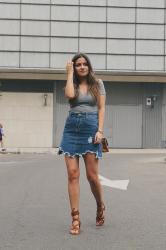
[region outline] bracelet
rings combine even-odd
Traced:
[[[98,130],[99,133],[103,134],[103,131],[102,130]]]

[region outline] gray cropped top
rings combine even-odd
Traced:
[[[70,112],[77,112],[75,113],[82,112],[97,112],[98,110],[98,109],[97,105],[96,100],[90,93],[86,94],[79,92],[79,94],[77,98],[70,101]],[[102,80],[99,80],[99,85],[100,95],[104,95],[106,94],[104,85]]]

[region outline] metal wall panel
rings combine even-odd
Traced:
[[[94,54],[90,56],[90,58],[93,66],[94,64],[95,66],[95,68],[98,69],[103,69],[104,70],[106,66],[106,56],[104,55],[100,55]]]
[[[12,3],[10,2],[15,3],[20,3],[20,0],[1,0],[2,3]]]
[[[164,41],[160,41],[156,40],[156,41],[141,40],[137,40],[136,43],[136,50],[137,54],[145,54],[149,55],[147,54],[153,55],[151,54],[158,55],[163,55],[164,53]]]
[[[162,85],[160,84],[156,84],[150,83],[144,85],[143,106],[144,104],[143,113],[143,148],[159,148],[161,147],[162,125],[162,98]],[[147,105],[147,98],[152,98],[152,105]]]
[[[94,38],[92,37],[105,38],[106,36],[106,24],[104,23],[98,23],[97,25],[94,23],[87,23],[81,22],[79,26],[80,28],[80,37],[89,37]]]
[[[125,38],[132,39],[136,38],[135,37],[135,24],[131,24],[119,23],[121,24],[115,23],[108,23],[107,26],[107,37],[110,38],[123,38],[123,42]]]
[[[78,49],[78,38],[65,38],[67,39],[61,38],[52,38],[51,41],[51,51],[54,52],[60,52],[58,51],[65,52],[76,52]]]
[[[51,36],[57,36],[68,37],[66,36],[73,37],[77,37],[78,35],[78,23],[76,22],[51,22]],[[49,28],[48,31],[49,33]]]
[[[21,34],[24,35],[33,36],[31,37],[36,36],[49,36],[49,29],[50,25],[49,21],[42,21],[42,24],[41,21],[29,21],[31,20],[25,21],[23,20],[21,23]]]
[[[102,39],[97,39],[97,41],[94,37],[94,39],[90,38],[92,39],[86,38],[80,38],[79,41],[80,51],[84,52],[85,51],[89,53],[105,53],[106,51],[106,39],[100,38]],[[95,47],[94,45],[95,43]]]
[[[97,7],[80,7],[80,21],[84,21],[99,22],[105,22],[106,20],[106,8],[104,7],[99,8]]]
[[[1,50],[7,51],[8,50],[14,51],[19,50],[19,37],[17,36],[9,37],[11,36],[2,36],[0,39],[0,46]]]
[[[145,9],[147,8],[143,9],[141,8],[139,9],[138,7],[137,12],[137,22],[140,23],[154,23],[159,24],[163,23],[164,25],[164,8],[162,9],[155,9],[157,8],[151,9]]]
[[[112,147],[117,148],[141,148],[142,146],[142,105],[118,105],[116,106],[112,106]]]
[[[110,146],[114,148],[142,148],[142,114],[141,93],[142,95],[141,85],[137,84],[130,84],[126,83],[126,84],[117,83],[115,84],[105,83],[106,91],[107,95],[106,102],[105,128],[105,133],[108,139]]]
[[[164,57],[162,56],[138,56],[137,54],[136,59],[136,69],[139,71],[140,70],[155,71],[160,70],[160,71],[164,70]]]
[[[20,4],[14,4],[11,9],[11,5],[9,4],[1,4],[0,2],[0,16],[3,20],[3,18],[7,18],[18,19],[20,16]]]
[[[126,1],[122,0],[110,0],[112,1],[108,1],[108,6],[120,6],[131,7],[135,7],[136,3],[136,0],[124,0]]]
[[[15,52],[11,53],[12,52],[0,52],[0,68],[1,66],[4,67],[19,67],[19,53]]]
[[[137,24],[136,35],[137,39],[164,39],[164,25],[159,25],[143,24]]]
[[[166,149],[166,103],[164,106],[163,104],[162,111],[162,138],[161,147],[165,147]]]
[[[102,6],[106,5],[106,0],[99,0],[101,1],[95,0],[80,0],[80,5],[89,5]]]
[[[162,145],[160,146],[165,147],[166,147],[166,84],[164,84],[163,87],[163,91],[162,106]]]
[[[64,69],[64,52],[68,59],[72,53],[82,51],[90,55],[92,54],[97,63],[94,64],[94,69],[105,70],[116,70],[143,71],[165,71],[166,65],[165,61],[164,40],[165,39],[164,22],[165,11],[164,0],[154,1],[144,0],[115,0],[109,1],[103,0],[99,1],[79,0],[72,1],[66,0],[24,0],[20,1],[0,1],[0,9],[2,13],[0,23],[0,36],[4,36],[12,38],[17,36],[17,42],[19,39],[19,44],[13,51],[13,42],[6,48],[1,47],[1,53],[5,50],[11,53],[19,52],[19,60],[18,67],[34,67]],[[49,63],[34,64],[33,62],[33,52],[37,52],[43,54],[48,52],[49,59]],[[30,51],[32,54],[28,55],[29,61],[27,64],[21,65],[22,56],[25,51]],[[41,46],[37,46],[39,40],[46,38]],[[0,66],[4,67],[4,62],[0,59]],[[69,39],[76,39],[72,40],[73,44],[69,43]],[[59,62],[54,61],[58,57]],[[53,46],[56,40],[57,45]],[[29,42],[29,40],[34,41],[34,43]],[[101,59],[101,62],[95,58]],[[10,63],[6,66],[10,67]]]
[[[140,7],[145,7],[160,8],[164,8],[164,6],[165,0],[156,0],[158,1],[154,0],[149,0],[151,1],[147,0],[137,0],[137,6]]]
[[[54,90],[53,97],[54,101],[53,118],[53,145],[54,147],[58,147],[60,143],[62,137],[65,121],[68,114],[69,106],[68,102],[65,97],[64,94],[65,81],[56,81],[54,86]]]
[[[51,19],[54,20],[60,20],[65,21],[63,20],[70,21],[78,21],[79,19],[79,8],[76,6],[52,6],[51,11]],[[62,14],[63,12],[63,16]]]
[[[135,56],[129,55],[108,55],[107,58],[107,69],[111,69],[118,70],[116,69],[127,70],[134,70],[135,66]]]
[[[107,42],[107,47],[108,53],[126,54],[134,54],[135,52],[135,41],[133,40],[129,40],[125,39],[127,40],[112,39],[108,39]]]
[[[22,0],[22,3],[26,3],[35,4],[41,4],[41,0]],[[50,2],[50,0],[42,0],[42,4],[49,4]]]
[[[94,69],[105,70],[144,71],[159,71],[164,72],[166,69],[166,62],[164,49],[165,47],[164,41],[166,32],[164,30],[165,5],[165,0],[154,1],[144,0],[114,0],[110,1],[102,0],[98,1],[82,0],[76,0],[72,1],[66,0],[23,0],[21,1],[0,1],[0,36],[4,36],[12,38],[17,36],[19,40],[19,49],[17,41],[13,40],[6,50],[11,53],[19,52],[19,60],[18,67],[29,67],[31,66],[21,63],[22,55],[26,50],[27,46],[32,53],[28,54],[33,62],[33,53],[37,52],[40,54],[49,53],[49,63],[32,64],[31,67],[64,69],[65,68],[64,59],[64,52],[70,59],[70,54],[82,51],[88,54],[94,58],[98,58],[97,64],[94,64]],[[42,45],[36,49],[36,45],[40,39],[46,38]],[[34,47],[29,44],[29,39],[34,41]],[[68,39],[77,39],[72,42],[71,44]],[[4,67],[11,67],[4,62]],[[59,61],[55,62],[56,54]],[[5,50],[2,46],[1,52]],[[60,40],[63,41],[60,46]],[[56,42],[57,46],[52,44]]]
[[[22,5],[21,8],[21,15],[22,19],[39,20],[49,20],[50,18],[50,7],[45,5]]]
[[[65,66],[68,60],[74,56],[74,52],[73,54],[71,53],[72,54],[67,54],[63,53],[65,54],[61,54],[55,53],[57,54],[51,54],[51,60],[50,58],[51,62],[51,66],[52,68],[63,69]]]
[[[35,51],[42,52],[47,52],[45,51],[49,52],[49,38],[45,37],[22,37],[21,40],[21,49],[24,51],[32,51],[37,52]]]
[[[20,60],[21,66],[22,67],[28,67],[30,68],[34,67],[39,68],[37,67],[45,68],[49,67],[49,54],[47,53],[41,54],[43,53],[23,53],[22,51]]]
[[[142,136],[142,106],[140,101],[141,99],[141,89],[139,84],[123,84],[117,83],[115,84],[105,83],[106,93],[107,93],[106,104],[106,109],[104,130],[109,142],[110,147],[135,148],[141,148]],[[55,133],[54,142],[54,146],[58,146],[61,140],[62,135],[64,126],[65,120],[68,114],[69,106],[67,101],[64,96],[64,93],[63,89],[66,83],[58,81],[56,84],[56,89],[54,92],[54,135]]]
[[[16,20],[0,20],[0,34],[3,35],[19,35],[20,29],[20,22]]]
[[[79,0],[71,0],[73,1],[67,0],[51,0],[51,3],[54,4],[58,4],[71,5],[78,5],[79,4]],[[33,0],[35,1],[37,0]]]
[[[125,22],[130,23],[131,21],[131,23],[135,22],[135,9],[133,8],[121,8],[117,7],[119,8],[108,8],[107,12],[108,16],[108,21],[111,22]]]

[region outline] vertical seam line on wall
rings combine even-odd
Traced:
[[[21,68],[21,26],[22,22],[21,19],[22,15],[21,14],[22,4],[22,0],[20,0],[20,21],[19,34],[19,68]]]
[[[80,52],[80,0],[78,0],[78,52]]]
[[[108,37],[108,0],[106,0],[106,45],[105,43],[106,48],[105,61],[105,67],[107,71],[107,60],[108,46],[108,39],[107,41]]]
[[[56,123],[56,119],[57,105],[56,106],[57,98],[57,81],[54,81],[53,86],[53,124],[52,129],[53,127],[52,131],[53,135],[52,133],[52,147],[56,147],[57,130],[56,127],[57,129]]]
[[[165,44],[166,38],[166,31],[165,33],[166,25],[166,0],[164,2],[164,54],[163,52],[164,56],[164,67],[163,71],[165,71],[166,70],[165,65],[166,67],[166,53],[165,52],[166,48]]]
[[[49,32],[49,68],[51,68],[51,19],[52,21],[51,14],[51,9],[52,5],[51,4],[51,0],[50,1],[50,19]]]
[[[137,0],[135,0],[135,66],[134,70],[136,71],[136,67],[137,69],[136,65],[136,61],[137,49],[136,50],[137,46],[137,33],[136,35],[137,31]]]
[[[145,101],[146,103],[145,98],[145,83],[144,83],[141,85],[142,89],[142,139],[141,137],[142,142],[141,145],[143,149],[144,147],[145,142],[144,144],[144,138],[145,124]]]

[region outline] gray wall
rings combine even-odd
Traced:
[[[166,84],[156,84],[150,83],[146,84],[140,83],[112,83],[106,82],[104,83],[107,95],[106,102],[106,109],[104,131],[111,147],[116,148],[155,148],[166,147]],[[64,90],[65,82],[57,81],[56,84],[56,88],[54,92],[54,136],[54,146],[58,146],[62,136],[64,124],[69,110],[69,105],[64,96]],[[146,98],[156,96],[156,99],[151,107],[147,106],[146,102]]]
[[[105,124],[104,129],[106,137],[107,136],[109,143],[110,147],[133,148],[142,148],[142,111],[141,96],[142,90],[140,84],[131,84],[117,83],[115,84],[105,83],[106,93],[107,93],[106,104]],[[58,81],[56,84],[56,90],[54,93],[54,101],[56,98],[56,105],[54,111],[54,131],[55,135],[54,140],[54,146],[58,146],[60,142],[62,136],[65,120],[68,114],[69,106],[66,100],[65,100],[63,88],[65,83]]]
[[[159,84],[149,83],[144,85],[143,94],[143,148],[159,148],[163,145],[161,145],[162,137],[162,96],[164,84]],[[152,100],[152,105],[148,106],[146,102],[147,98],[151,98]]]
[[[82,51],[89,54],[95,69],[141,71],[165,71],[165,17],[165,0],[103,0],[76,0],[72,1],[66,0],[4,0],[0,2],[0,67],[53,68],[60,69],[65,67],[66,60],[78,51]]]
[[[65,122],[66,118],[68,114],[69,109],[69,105],[64,95],[64,91],[65,83],[64,81],[55,81],[54,88],[53,101],[54,105],[53,114],[53,146],[55,147],[59,146],[59,144],[61,140],[62,135]]]
[[[142,98],[141,100],[142,92],[142,88],[140,84],[116,83],[105,83],[106,91],[107,95],[106,104],[105,127],[105,134],[109,140],[110,147],[129,148],[142,148]]]
[[[165,147],[166,149],[166,85],[165,83],[163,87],[163,91],[162,106],[162,147]]]

